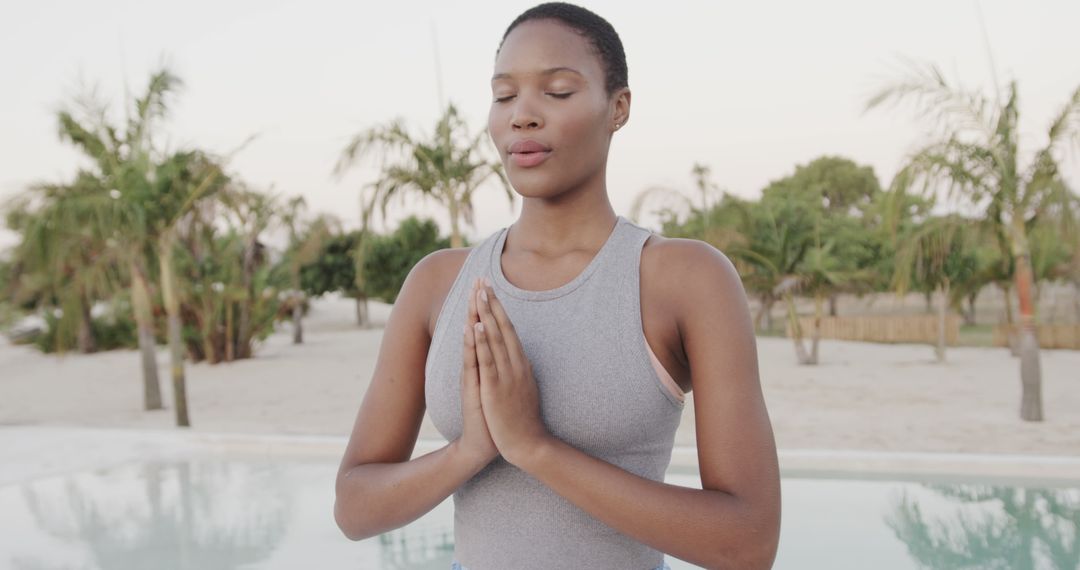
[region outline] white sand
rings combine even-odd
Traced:
[[[1063,455],[1080,456],[1080,351],[1042,351],[1045,422],[1031,423],[1019,420],[1019,363],[1003,349],[967,348],[949,349],[947,364],[935,364],[930,346],[822,341],[822,365],[809,367],[796,365],[793,348],[788,339],[758,338],[762,383],[778,446],[785,450],[813,449]],[[329,299],[317,301],[305,323],[305,344],[293,346],[288,324],[259,347],[256,358],[225,365],[188,365],[187,372],[190,414],[196,432],[250,434],[304,434],[347,435],[373,369],[383,329],[356,329],[351,300]],[[142,389],[137,352],[119,351],[90,355],[47,356],[31,348],[0,344],[0,424],[169,429],[174,423],[166,351],[159,351],[160,376],[167,410],[142,412]],[[676,444],[692,446],[695,440],[693,396],[689,397]],[[384,323],[390,307],[372,302],[373,320]],[[420,437],[439,438],[438,433],[426,418]]]

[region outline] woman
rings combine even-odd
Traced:
[[[455,508],[455,568],[474,570],[571,567],[651,570],[664,567],[663,553],[709,568],[769,568],[774,560],[779,535],[780,495],[776,449],[758,378],[756,347],[745,295],[738,274],[723,253],[700,241],[662,238],[614,213],[606,193],[605,170],[612,135],[628,122],[631,99],[622,44],[610,23],[581,7],[551,2],[526,11],[510,25],[496,54],[489,129],[513,187],[524,199],[520,218],[474,247],[437,251],[416,264],[407,278],[387,324],[373,378],[360,409],[337,479],[336,523],[355,541],[410,523],[453,493]],[[683,408],[683,393],[693,388],[702,490],[662,483]],[[425,408],[449,445],[410,461]]]

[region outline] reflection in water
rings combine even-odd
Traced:
[[[333,519],[335,463],[279,460],[251,461],[220,459],[170,463],[149,463],[42,479],[0,488],[0,566],[5,570],[85,570],[258,568],[262,570],[325,568],[447,570],[453,557],[453,505],[450,498],[407,526],[356,543],[344,538]],[[784,479],[786,512],[776,570],[828,569],[833,570],[908,570],[914,567],[941,569],[1080,569],[1080,489],[1045,489],[967,485],[926,485],[897,481]],[[672,477],[667,482],[696,488],[700,480]],[[669,556],[666,561],[676,570],[698,567]]]
[[[56,481],[29,483],[22,488],[22,497],[39,530],[77,552],[86,560],[74,566],[69,562],[56,563],[48,559],[52,553],[39,551],[15,557],[12,561],[17,570],[43,570],[55,568],[155,569],[177,569],[238,568],[267,558],[285,532],[292,499],[281,479],[280,471],[256,464],[190,461],[173,463],[148,463],[129,468],[66,477]]]
[[[918,500],[906,493],[901,495],[885,522],[906,545],[911,556],[923,567],[937,569],[994,569],[1011,570],[1034,569],[1076,570],[1080,567],[1080,489],[1044,489],[983,485],[927,484],[922,486],[946,501],[945,517],[924,517],[924,509]]]

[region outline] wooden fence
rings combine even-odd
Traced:
[[[1041,348],[1056,349],[1054,348],[1080,350],[1080,325],[1070,324],[1042,324],[1037,326],[1036,337]],[[993,345],[1001,347],[1008,346],[1008,334],[1010,326],[1004,324],[993,327]],[[1015,329],[1017,325],[1010,325]]]
[[[873,316],[821,317],[820,322],[820,338],[874,342],[897,343],[918,343],[937,344],[939,317],[935,315],[897,315],[895,316]],[[950,314],[945,317],[946,345],[955,346],[958,340],[960,319],[957,315]],[[811,337],[814,324],[814,317],[801,317],[799,321],[805,338]],[[787,336],[792,337],[790,321],[787,326]]]

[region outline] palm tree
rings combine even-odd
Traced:
[[[316,217],[312,220],[305,222],[303,214],[306,209],[306,202],[302,196],[297,196],[289,200],[282,216],[282,225],[287,229],[289,236],[289,243],[286,255],[292,289],[291,298],[291,312],[293,328],[293,344],[303,343],[302,319],[305,296],[301,282],[301,270],[303,266],[312,262],[318,258],[324,244],[330,236],[340,233],[340,222],[332,216],[323,214]]]
[[[916,283],[926,291],[937,291],[940,301],[938,308],[938,336],[934,355],[940,363],[945,361],[947,308],[955,303],[955,295],[951,289],[954,283],[965,283],[971,280],[976,270],[976,258],[971,244],[972,238],[969,234],[972,221],[956,215],[933,217],[915,226],[901,235],[897,247],[896,269],[893,284],[900,296]]]
[[[162,408],[156,365],[152,288],[155,278],[151,270],[156,258],[167,319],[167,335],[171,358],[171,372],[178,426],[190,426],[186,404],[180,308],[174,263],[177,226],[197,203],[221,189],[227,182],[220,165],[225,161],[198,150],[163,152],[155,142],[155,127],[167,116],[169,99],[181,86],[181,80],[165,68],[152,74],[145,95],[135,100],[123,130],[109,123],[106,106],[87,99],[82,101],[83,115],[78,118],[66,108],[59,113],[61,137],[71,142],[95,162],[115,204],[106,223],[124,255],[131,277],[132,297],[142,358],[146,409]]]
[[[473,136],[454,105],[450,103],[436,125],[433,135],[427,140],[410,135],[400,119],[356,134],[343,151],[334,171],[339,177],[354,166],[371,151],[377,149],[383,152],[378,180],[366,187],[369,196],[362,198],[362,221],[365,228],[377,204],[385,221],[388,203],[395,197],[403,198],[410,191],[433,199],[448,210],[451,227],[451,247],[462,247],[463,241],[460,230],[461,219],[470,225],[475,225],[472,200],[476,190],[491,177],[497,178],[505,191],[512,210],[515,196],[499,160],[485,157],[484,147],[487,136],[486,131]]]
[[[801,273],[808,255],[815,246],[823,213],[819,204],[810,195],[796,192],[776,192],[764,196],[758,202],[750,202],[728,197],[721,203],[721,210],[728,203],[734,215],[730,218],[743,239],[733,241],[726,252],[748,270],[740,272],[748,289],[761,299],[761,309],[755,320],[755,325],[760,327],[763,316],[768,322],[766,328],[771,328],[771,310],[774,303],[783,300],[788,306],[788,316],[797,340],[802,336],[793,312],[794,295],[800,288],[805,276]],[[800,341],[796,340],[797,352],[804,361],[798,347]]]
[[[845,290],[859,290],[869,287],[877,278],[877,273],[871,268],[862,267],[838,253],[844,248],[845,233],[830,234],[828,238],[822,239],[822,226],[830,220],[818,216],[813,222],[812,242],[792,268],[780,276],[772,291],[773,298],[783,299],[786,306],[789,328],[796,352],[798,363],[806,365],[815,365],[819,363],[819,350],[821,322],[824,315],[824,305],[826,300]],[[796,292],[812,297],[814,305],[813,326],[810,335],[810,346],[809,351],[804,344],[805,333],[797,313],[795,303]],[[736,250],[738,256],[744,254]],[[768,262],[767,257],[760,262]]]
[[[236,347],[235,358],[251,358],[251,341],[256,331],[261,329],[254,319],[263,314],[259,309],[262,303],[261,299],[267,289],[262,289],[258,269],[265,247],[259,240],[260,235],[278,221],[280,211],[277,197],[245,189],[239,189],[222,195],[221,199],[233,216],[242,244],[239,288],[233,289],[233,298],[240,301],[235,330]]]
[[[1056,156],[1070,142],[1080,142],[1080,86],[1051,121],[1047,140],[1027,166],[1021,165],[1018,92],[1015,80],[1000,90],[996,84],[993,98],[949,84],[934,64],[919,67],[913,66],[907,76],[885,86],[867,101],[867,110],[889,103],[912,100],[919,106],[920,114],[937,128],[934,141],[914,153],[895,177],[890,191],[899,194],[912,191],[930,193],[943,186],[950,195],[981,211],[981,217],[998,228],[1005,240],[1015,264],[1014,277],[1020,312],[1020,365],[1022,392],[1020,416],[1025,421],[1041,421],[1043,417],[1039,348],[1035,332],[1036,320],[1033,299],[1032,251],[1029,234],[1048,210],[1069,200],[1069,191],[1060,173]]]
[[[79,102],[84,116],[78,119],[71,110],[63,109],[58,114],[60,136],[80,150],[96,164],[109,195],[115,198],[117,207],[110,212],[114,215],[105,223],[112,229],[112,238],[121,244],[131,281],[131,293],[142,360],[144,387],[144,408],[150,410],[162,408],[157,369],[153,328],[151,257],[156,237],[152,229],[162,214],[154,190],[154,183],[158,162],[152,139],[154,127],[166,115],[169,97],[179,88],[180,80],[167,70],[160,70],[152,75],[145,94],[136,100],[123,128],[109,124],[106,106],[87,99]]]
[[[72,339],[80,352],[87,353],[98,349],[92,326],[91,310],[95,301],[109,298],[121,285],[122,277],[115,248],[110,246],[108,235],[98,216],[101,203],[94,203],[93,197],[102,197],[101,179],[88,172],[80,171],[72,184],[36,184],[11,199],[6,206],[8,228],[21,234],[21,240],[13,250],[12,298],[19,304],[31,303],[48,311],[58,307],[62,312],[56,323],[55,350],[63,351],[71,346]]]
[[[177,426],[190,427],[186,395],[186,382],[184,370],[184,343],[181,330],[181,292],[176,277],[175,253],[177,246],[179,225],[195,207],[197,203],[221,189],[226,180],[219,165],[203,153],[193,151],[176,153],[170,156],[158,167],[154,182],[162,207],[160,220],[153,229],[157,239],[157,253],[163,297],[167,318],[167,331]]]

